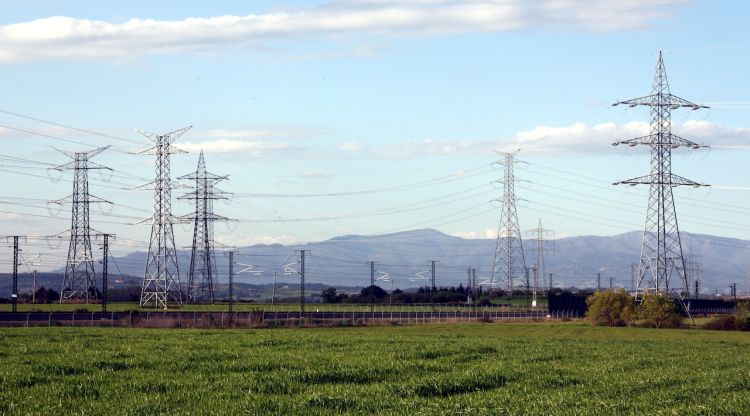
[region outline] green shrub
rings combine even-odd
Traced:
[[[703,329],[714,330],[732,330],[736,329],[736,321],[734,316],[730,315],[722,315],[713,318],[702,326]]]
[[[586,317],[593,325],[606,326],[630,326],[634,320],[635,314],[635,301],[633,297],[623,289],[618,290],[608,290],[594,293],[585,300],[589,306]]]
[[[639,309],[639,315],[644,321],[644,325],[648,327],[659,328],[675,328],[681,326],[683,318],[676,304],[668,297],[663,295],[647,293],[644,297]]]
[[[718,330],[731,330],[746,331],[750,330],[750,303],[746,302],[739,302],[736,306],[736,312],[732,315],[724,315],[716,317],[702,326],[703,329]]]
[[[750,302],[744,301],[746,302],[738,302],[736,306],[736,311],[734,315],[735,321],[735,329],[745,331],[750,330]]]

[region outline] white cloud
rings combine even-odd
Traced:
[[[497,229],[490,228],[486,228],[482,231],[477,231],[455,232],[450,234],[450,235],[467,239],[492,239],[496,238],[497,234]]]
[[[249,155],[259,155],[273,152],[302,150],[299,146],[289,143],[302,138],[312,137],[317,133],[309,129],[290,127],[270,127],[266,128],[226,129],[211,129],[197,134],[206,136],[210,139],[199,141],[188,141],[178,144],[179,148],[192,152],[198,152],[202,150],[206,153],[235,153]]]
[[[286,133],[280,130],[268,129],[215,129],[211,130],[208,130],[207,135],[214,138],[225,139],[253,139],[269,137],[276,137],[286,135]]]
[[[350,141],[340,144],[338,147],[340,150],[348,152],[355,152],[359,151],[363,149],[363,145],[361,143]]]
[[[178,53],[187,51],[210,52],[244,46],[256,46],[275,41],[326,36],[341,38],[361,36],[426,36],[461,33],[500,32],[542,27],[604,31],[640,29],[647,27],[656,19],[669,16],[686,0],[623,0],[614,2],[610,0],[471,0],[458,2],[445,0],[419,1],[410,0],[360,1],[335,1],[314,7],[281,9],[267,13],[238,16],[193,17],[171,21],[135,18],[122,22],[116,22],[57,16],[0,26],[0,61],[11,62],[45,59],[105,59],[122,60],[146,54],[163,53]]]
[[[200,142],[189,142],[181,143],[178,147],[189,152],[198,152],[203,151],[206,153],[228,153],[258,155],[272,152],[292,150],[296,148],[286,142],[272,142],[256,140],[241,140],[219,139]]]
[[[508,140],[500,142],[497,149],[503,151],[513,151],[520,148],[526,152],[549,153],[588,153],[607,152],[611,151],[611,144],[617,141],[624,140],[648,134],[649,130],[649,123],[640,121],[634,121],[619,125],[612,123],[603,123],[590,126],[585,123],[576,123],[569,126],[556,127],[540,126],[530,130],[517,133]]]
[[[387,158],[402,158],[424,156],[470,156],[491,154],[495,151],[514,151],[521,148],[525,154],[530,153],[560,154],[565,153],[585,154],[598,153],[613,153],[612,143],[649,134],[649,123],[642,121],[633,121],[624,124],[606,123],[591,125],[584,123],[577,123],[567,126],[539,126],[529,130],[518,132],[507,139],[499,140],[433,140],[427,139],[419,141],[410,140],[378,146],[365,146],[361,144],[354,146],[345,143],[338,148],[351,151],[366,150],[368,156],[375,156]],[[728,127],[705,121],[689,120],[683,123],[674,123],[672,132],[689,140],[717,148],[750,145],[750,128],[742,128]]]
[[[302,176],[307,177],[313,178],[316,177],[327,177],[331,175],[323,172],[324,171],[318,170],[310,170],[303,172]]]
[[[675,132],[690,140],[719,148],[723,146],[743,146],[747,147],[750,143],[750,128],[727,127],[704,121],[689,120],[677,128]]]

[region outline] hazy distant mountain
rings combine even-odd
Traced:
[[[466,267],[476,267],[481,278],[489,273],[496,242],[490,239],[468,239],[447,235],[434,230],[416,230],[386,235],[370,236],[349,235],[311,244],[290,246],[275,245],[258,245],[240,248],[235,258],[237,262],[254,266],[253,270],[264,271],[260,276],[240,275],[236,281],[259,284],[270,283],[275,271],[279,281],[297,281],[297,274],[284,274],[284,265],[294,263],[299,257],[295,250],[309,250],[306,260],[306,277],[308,282],[344,286],[363,286],[369,284],[370,270],[368,260],[378,261],[377,270],[388,273],[394,280],[394,287],[414,287],[424,284],[425,280],[416,279],[415,273],[429,270],[429,260],[437,260],[437,280],[439,285],[457,285],[466,281]],[[586,236],[563,238],[550,242],[545,257],[546,273],[553,273],[553,280],[568,286],[583,286],[595,282],[597,273],[603,268],[602,286],[609,286],[609,276],[615,277],[615,285],[630,285],[630,265],[639,261],[641,232],[631,232],[608,237]],[[750,241],[703,235],[682,233],[683,246],[686,253],[690,248],[703,262],[702,285],[723,291],[733,282],[738,282],[738,291],[747,292],[748,280],[746,273],[750,268]],[[115,260],[117,268],[110,265],[110,272],[142,276],[145,252],[137,252]],[[219,267],[220,281],[225,282],[228,258],[217,252],[216,262]],[[189,252],[183,250],[180,254],[181,277],[186,280],[189,263]],[[532,241],[528,241],[526,262],[529,266],[537,262]],[[380,283],[389,290],[392,283]],[[234,270],[245,268],[237,265]],[[299,268],[296,264],[289,267]]]

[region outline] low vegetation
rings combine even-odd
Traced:
[[[676,328],[682,324],[683,318],[676,303],[667,297],[655,294],[645,294],[639,305],[631,295],[624,290],[609,290],[597,292],[588,297],[586,301],[589,306],[586,317],[592,324],[602,326],[631,326],[637,321],[640,326],[655,328]]]
[[[605,291],[597,292],[590,296],[586,299],[589,309],[586,315],[587,319],[593,324],[603,326],[630,326],[635,319],[636,309],[635,299],[628,293],[624,290],[607,290]]]
[[[578,323],[550,324],[476,324],[324,329],[225,330],[186,330],[83,328],[28,328],[0,329],[0,384],[0,414],[46,415],[53,414],[254,414],[317,415],[343,414],[600,415],[618,414],[741,415],[750,407],[750,338],[747,333],[703,331],[666,331],[644,328],[607,328]]]
[[[750,302],[739,302],[737,305],[735,314],[731,315],[724,315],[718,316],[703,325],[703,329],[720,330],[750,331]]]

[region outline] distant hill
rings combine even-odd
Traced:
[[[373,236],[348,235],[303,245],[256,245],[237,249],[236,261],[253,266],[254,270],[264,271],[260,276],[238,275],[236,280],[243,283],[258,284],[270,283],[275,271],[278,281],[297,282],[298,275],[284,273],[284,265],[295,262],[298,258],[295,250],[310,250],[306,263],[306,277],[308,282],[340,286],[364,286],[369,284],[369,260],[378,261],[378,271],[387,272],[394,280],[394,288],[416,287],[425,284],[424,280],[415,279],[415,273],[429,270],[428,260],[437,260],[437,280],[439,285],[457,285],[466,282],[466,267],[477,267],[479,276],[486,276],[489,272],[496,241],[489,239],[466,239],[431,230],[417,230],[406,232]],[[602,286],[609,286],[608,276],[614,277],[616,285],[630,285],[630,265],[639,261],[641,232],[631,232],[607,237],[583,236],[564,238],[552,241],[545,257],[546,271],[553,274],[553,280],[567,286],[584,286],[595,281],[597,272],[603,269]],[[690,250],[703,261],[702,285],[722,292],[733,282],[738,282],[738,290],[746,293],[748,284],[747,272],[750,268],[750,241],[682,232],[684,251]],[[117,267],[110,266],[110,273],[142,276],[146,253],[138,252],[114,259]],[[226,283],[227,258],[218,252],[216,259],[219,270],[219,281]],[[180,251],[181,279],[186,280],[189,263],[189,251]],[[527,266],[536,263],[536,255],[527,248]],[[385,288],[390,290],[391,283],[380,283]]]

